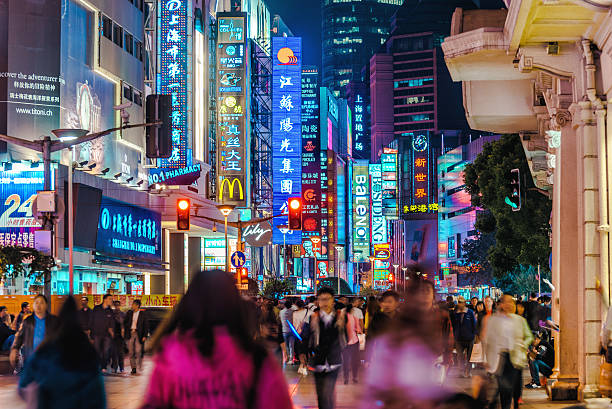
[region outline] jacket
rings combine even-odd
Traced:
[[[248,408],[247,395],[255,386],[253,409],[291,409],[292,405],[284,375],[272,356],[265,356],[257,375],[253,358],[244,352],[224,328],[219,327],[214,330],[215,341],[212,355],[208,357],[202,356],[197,347],[197,341],[189,334],[174,333],[162,341],[162,347],[154,357],[154,367],[144,399],[142,409],[162,408],[185,409]]]
[[[452,314],[452,319],[453,331],[456,341],[462,342],[469,342],[473,341],[476,335],[476,318],[473,311],[467,308],[464,312],[458,312],[456,309]]]
[[[149,328],[148,321],[146,318],[146,314],[145,310],[140,310],[137,321],[136,331],[138,336],[139,341],[142,343],[142,339],[147,337],[149,332]],[[134,311],[130,309],[126,314],[124,320],[124,325],[125,339],[127,340],[131,338],[131,333],[132,323]]]
[[[78,313],[79,324],[80,324],[83,331],[89,331],[90,329],[90,323],[91,319],[92,311],[88,306],[85,310],[85,308],[79,310]]]
[[[524,316],[527,321],[531,331],[538,331],[540,328],[540,323],[539,325],[540,320],[546,320],[543,309],[537,301],[531,300],[525,304],[525,312]]]
[[[105,309],[101,304],[94,307],[90,316],[89,328],[93,337],[98,337],[111,336],[109,329],[114,329],[115,325],[115,321],[113,311],[110,307]]]
[[[495,373],[499,370],[500,357],[502,353],[509,352],[510,356],[510,361],[515,368],[520,369],[527,367],[527,350],[533,340],[533,335],[525,319],[519,315],[513,314],[508,315],[500,313],[494,313],[488,320],[486,333],[483,342],[489,372]],[[511,347],[510,351],[504,348],[507,342],[504,338],[507,333],[510,337],[509,343]]]
[[[312,315],[310,325],[310,345],[314,353],[311,364],[315,367],[328,365],[342,365],[342,350],[346,345],[345,320],[342,310],[336,310],[333,319],[328,325],[324,325],[320,316],[320,310]]]
[[[27,362],[19,380],[19,392],[22,397],[27,394],[26,390],[33,387],[38,409],[104,409],[106,405],[106,398],[103,380],[99,370],[91,371],[77,371],[69,370],[62,364],[59,352],[56,348],[45,348],[34,353]]]
[[[34,313],[23,320],[21,327],[15,335],[15,339],[12,348],[19,350],[22,346],[26,351],[26,357],[32,351],[34,334],[35,324],[36,322]],[[57,326],[57,317],[51,314],[47,314],[45,318],[45,336]]]

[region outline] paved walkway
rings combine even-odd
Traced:
[[[119,376],[112,375],[105,378],[109,409],[137,409],[144,394],[152,365],[150,360],[146,360],[143,374],[136,376],[127,375]],[[296,409],[308,409],[317,408],[314,381],[314,377],[310,375],[306,377],[298,375],[293,367],[285,368],[286,377]],[[19,399],[16,393],[17,377],[11,376],[0,376],[0,407],[14,409],[26,409],[25,403]],[[520,409],[561,409],[571,405],[571,402],[551,402],[547,400],[545,393],[541,390],[524,390],[523,398],[524,402]],[[356,384],[344,385],[340,375],[337,386],[337,409],[349,409],[358,408],[362,385]],[[451,376],[449,380],[457,390],[469,391],[470,386],[469,379],[463,379]]]

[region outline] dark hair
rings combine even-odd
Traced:
[[[295,305],[300,309],[304,308],[305,306],[304,300],[300,299],[296,301]]]
[[[307,298],[307,302],[310,303],[314,303],[316,301],[316,297],[314,296],[310,296]]]
[[[332,296],[333,298],[335,295],[335,293],[333,289],[329,287],[322,287],[318,289],[317,293],[317,297],[318,297],[323,294],[328,294]]]
[[[392,290],[387,290],[382,294],[381,299],[383,300],[388,297],[392,297],[397,301],[399,301],[400,298],[398,293]]]
[[[265,348],[255,341],[256,327],[255,309],[251,306],[250,302],[242,299],[236,288],[234,278],[220,269],[200,272],[194,276],[186,292],[170,316],[159,327],[154,337],[153,346],[154,350],[160,350],[163,339],[176,331],[182,334],[192,331],[200,353],[207,358],[212,355],[215,341],[214,334],[214,327],[225,327],[230,335],[245,352],[253,356],[256,363],[261,362],[267,354]]]
[[[530,294],[530,298],[532,299],[537,297],[537,294],[535,292],[531,292]]]
[[[453,296],[450,295],[446,297],[446,301],[449,302],[454,302],[454,300]]]
[[[8,308],[5,306],[0,306],[0,312],[6,309]]]
[[[21,308],[22,310],[27,307],[29,306],[29,302],[22,302],[21,304]]]
[[[291,300],[286,300],[284,304],[284,305],[286,309],[290,309],[292,307],[293,303]]]
[[[135,299],[134,298],[133,303],[136,303],[140,308],[142,304],[141,305],[141,300],[139,299]]]
[[[112,297],[112,294],[108,294],[108,293],[103,296],[103,301],[105,301],[108,297]]]
[[[46,296],[42,294],[37,294],[34,299],[35,300],[39,298],[41,298],[46,302],[44,303],[48,304],[48,300]],[[22,303],[22,307],[23,309],[23,305]]]
[[[85,372],[98,372],[100,363],[97,353],[80,326],[76,301],[73,296],[69,296],[64,302],[58,316],[56,328],[47,328],[47,337],[40,346],[36,352],[40,354],[59,352],[59,361],[62,366],[69,370]]]

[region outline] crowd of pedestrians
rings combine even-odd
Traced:
[[[437,302],[433,283],[424,279],[413,279],[403,294],[388,290],[377,297],[337,297],[332,289],[324,287],[308,298],[268,299],[261,297],[246,299],[237,291],[233,277],[221,271],[207,271],[196,275],[179,303],[157,329],[151,340],[154,366],[141,408],[255,408],[288,409],[293,407],[282,368],[295,368],[301,376],[314,378],[318,407],[324,409],[335,408],[336,382],[341,375],[344,384],[361,384],[358,407],[433,409],[487,408],[518,409],[521,402],[523,370],[530,369],[531,379],[526,388],[546,387],[554,361],[549,298],[532,295],[524,303],[505,293],[497,300],[459,297]],[[79,308],[71,296],[64,303],[58,317],[49,314],[47,299],[41,295],[34,299],[31,314],[27,304],[11,344],[11,362],[22,369],[18,392],[32,407],[67,408],[105,408],[104,374],[122,373],[127,351],[132,375],[141,371],[145,339],[150,335],[146,313],[137,299],[126,312],[107,294],[92,310],[84,297]],[[449,370],[472,380],[472,394],[457,393],[448,379]],[[0,319],[11,331],[12,323],[0,307]]]

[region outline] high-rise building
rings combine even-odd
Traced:
[[[352,80],[359,80],[362,68],[388,37],[391,17],[403,2],[403,0],[350,0],[346,1],[332,0],[323,0],[321,5],[323,42],[322,53],[323,73],[322,78],[323,86],[327,87],[337,96],[344,96],[346,86]]]

